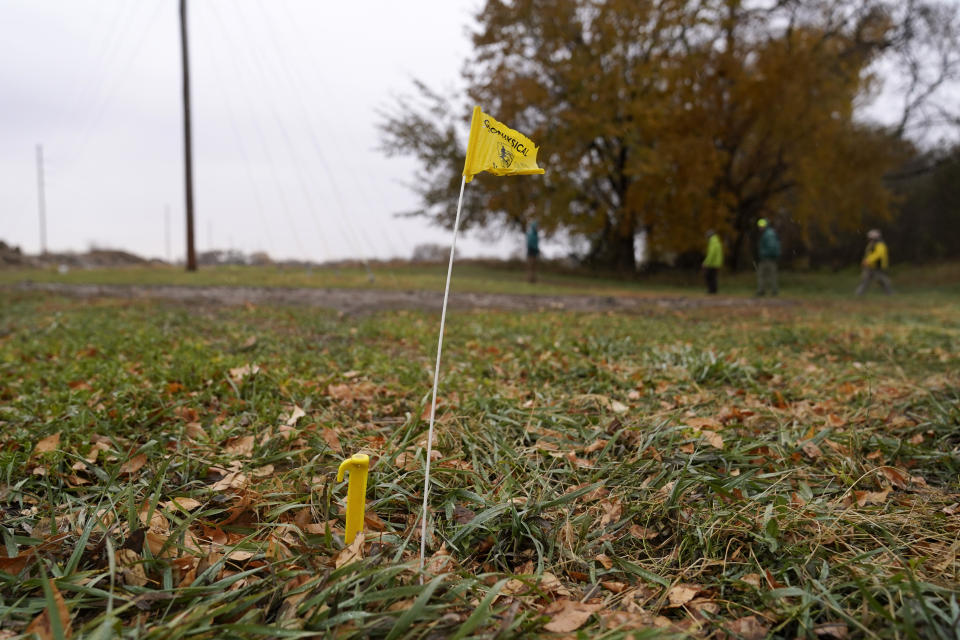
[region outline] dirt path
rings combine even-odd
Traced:
[[[381,310],[402,309],[439,311],[442,303],[442,292],[348,289],[172,286],[94,285],[25,282],[14,287],[22,291],[43,291],[85,298],[116,297],[131,299],[163,299],[181,302],[226,305],[296,305],[328,308],[350,314],[362,314]],[[658,309],[777,307],[794,305],[794,301],[779,299],[763,299],[693,296],[654,296],[524,295],[451,292],[450,305],[453,309],[492,309],[518,311],[550,310],[635,312]]]

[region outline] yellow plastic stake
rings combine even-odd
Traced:
[[[345,543],[349,545],[353,542],[356,535],[363,529],[365,506],[365,497],[369,464],[369,457],[365,454],[354,454],[351,458],[344,460],[339,467],[337,477],[337,482],[342,482],[345,471],[349,471],[349,477],[346,516]]]

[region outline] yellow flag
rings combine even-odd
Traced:
[[[480,107],[476,106],[473,112],[471,127],[463,175],[466,182],[470,182],[475,174],[485,171],[499,176],[541,174],[546,172],[537,166],[537,157],[538,147],[526,136],[504,125],[481,111]]]

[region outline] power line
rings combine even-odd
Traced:
[[[232,131],[237,142],[247,177],[253,188],[254,202],[271,252],[275,252],[275,246],[272,239],[266,217],[265,209],[256,177],[251,165],[248,152],[239,128],[238,121],[233,108],[231,100],[220,78],[220,74],[213,73],[214,81],[223,99],[224,105],[227,111]],[[217,67],[221,67],[219,56],[215,53],[216,47],[210,47],[211,56]],[[294,237],[299,241],[298,234],[294,233]],[[289,210],[286,215],[289,219]]]
[[[283,64],[284,60],[298,59],[303,56],[297,56],[283,55],[279,50],[280,44],[288,39],[281,38],[274,28],[273,22],[268,11],[264,10],[261,2],[257,4],[265,18],[264,22],[273,37],[270,41],[274,46],[276,55],[280,61],[280,65],[298,103],[314,149],[319,158],[331,189],[343,215],[347,215],[346,206],[330,166],[323,151],[323,146],[313,125],[313,121],[297,88],[308,85],[301,77],[295,77],[295,72],[291,69],[293,65]],[[355,180],[355,171],[349,170],[345,172],[353,179],[355,187],[354,193],[363,196],[367,195]],[[335,147],[343,147],[336,135],[332,133],[334,129],[325,131],[324,137],[332,141]],[[351,233],[355,232],[347,217]],[[359,234],[362,240],[366,241],[366,236]],[[364,243],[369,251],[369,244]]]
[[[303,174],[302,163],[298,161],[296,146],[283,119],[272,102],[269,102],[270,109],[293,161],[294,170],[313,222],[322,241],[326,243],[324,230],[320,221],[320,210],[315,201]],[[258,71],[265,80],[276,75],[268,72],[266,57],[261,55],[259,51],[251,46],[247,48],[256,62]],[[342,215],[333,217],[344,238],[350,246],[349,250],[355,254],[359,254],[354,238],[344,230],[345,223],[349,226],[349,221]],[[256,41],[253,36],[242,13],[238,10],[237,14],[250,43]],[[366,266],[366,260],[360,256],[364,262]],[[369,266],[367,268],[369,276]]]
[[[300,255],[306,257],[311,256],[303,246],[300,235],[293,221],[292,211],[287,200],[277,169],[272,156],[266,136],[258,120],[253,119],[254,127],[259,137],[270,172],[278,192],[281,208],[291,228],[293,239],[298,248]],[[232,44],[220,17],[213,4],[210,5],[215,21],[228,44]],[[240,70],[235,56],[228,56],[234,68],[236,75],[240,78],[247,77]]]
[[[292,31],[298,34],[298,41],[302,43],[304,38],[303,31],[299,23],[293,17],[288,4],[284,3],[275,3],[271,6],[280,6],[284,11]],[[342,106],[336,99],[337,93],[323,83],[323,78],[318,75],[317,79],[324,89],[324,104],[333,105],[338,113],[343,111]],[[371,182],[370,189],[358,187],[357,191],[364,199],[370,210],[375,209],[368,196],[370,192],[380,195],[381,191]],[[411,244],[400,226],[396,225],[392,230],[400,237],[400,241],[409,248]],[[301,45],[300,49],[307,52],[313,60],[314,68],[322,68],[322,64],[315,59],[313,49]],[[381,195],[381,203],[380,210],[385,212],[389,209]],[[351,172],[351,177],[357,185],[356,173]],[[359,172],[365,177],[369,179],[369,173]],[[341,117],[335,113],[335,117]]]

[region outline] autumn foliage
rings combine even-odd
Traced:
[[[484,179],[468,190],[464,224],[520,229],[535,218],[546,232],[581,240],[588,261],[628,269],[634,266],[637,236],[644,234],[655,258],[702,248],[704,230],[715,229],[726,239],[735,263],[748,253],[747,239],[759,216],[796,229],[799,244],[809,247],[814,236],[829,242],[837,233],[857,228],[865,215],[882,220],[890,216],[890,193],[883,179],[911,150],[902,133],[866,123],[856,109],[877,89],[879,66],[917,43],[919,15],[949,22],[953,15],[933,3],[909,6],[866,0],[835,2],[747,2],[739,0],[587,1],[489,0],[477,14],[473,54],[463,67],[469,99],[452,101],[418,83],[419,97],[403,99],[382,123],[384,149],[389,153],[415,155],[424,166],[413,184],[424,206],[417,212],[451,224],[462,164],[464,120],[474,102],[540,143],[544,178],[524,181]]]

